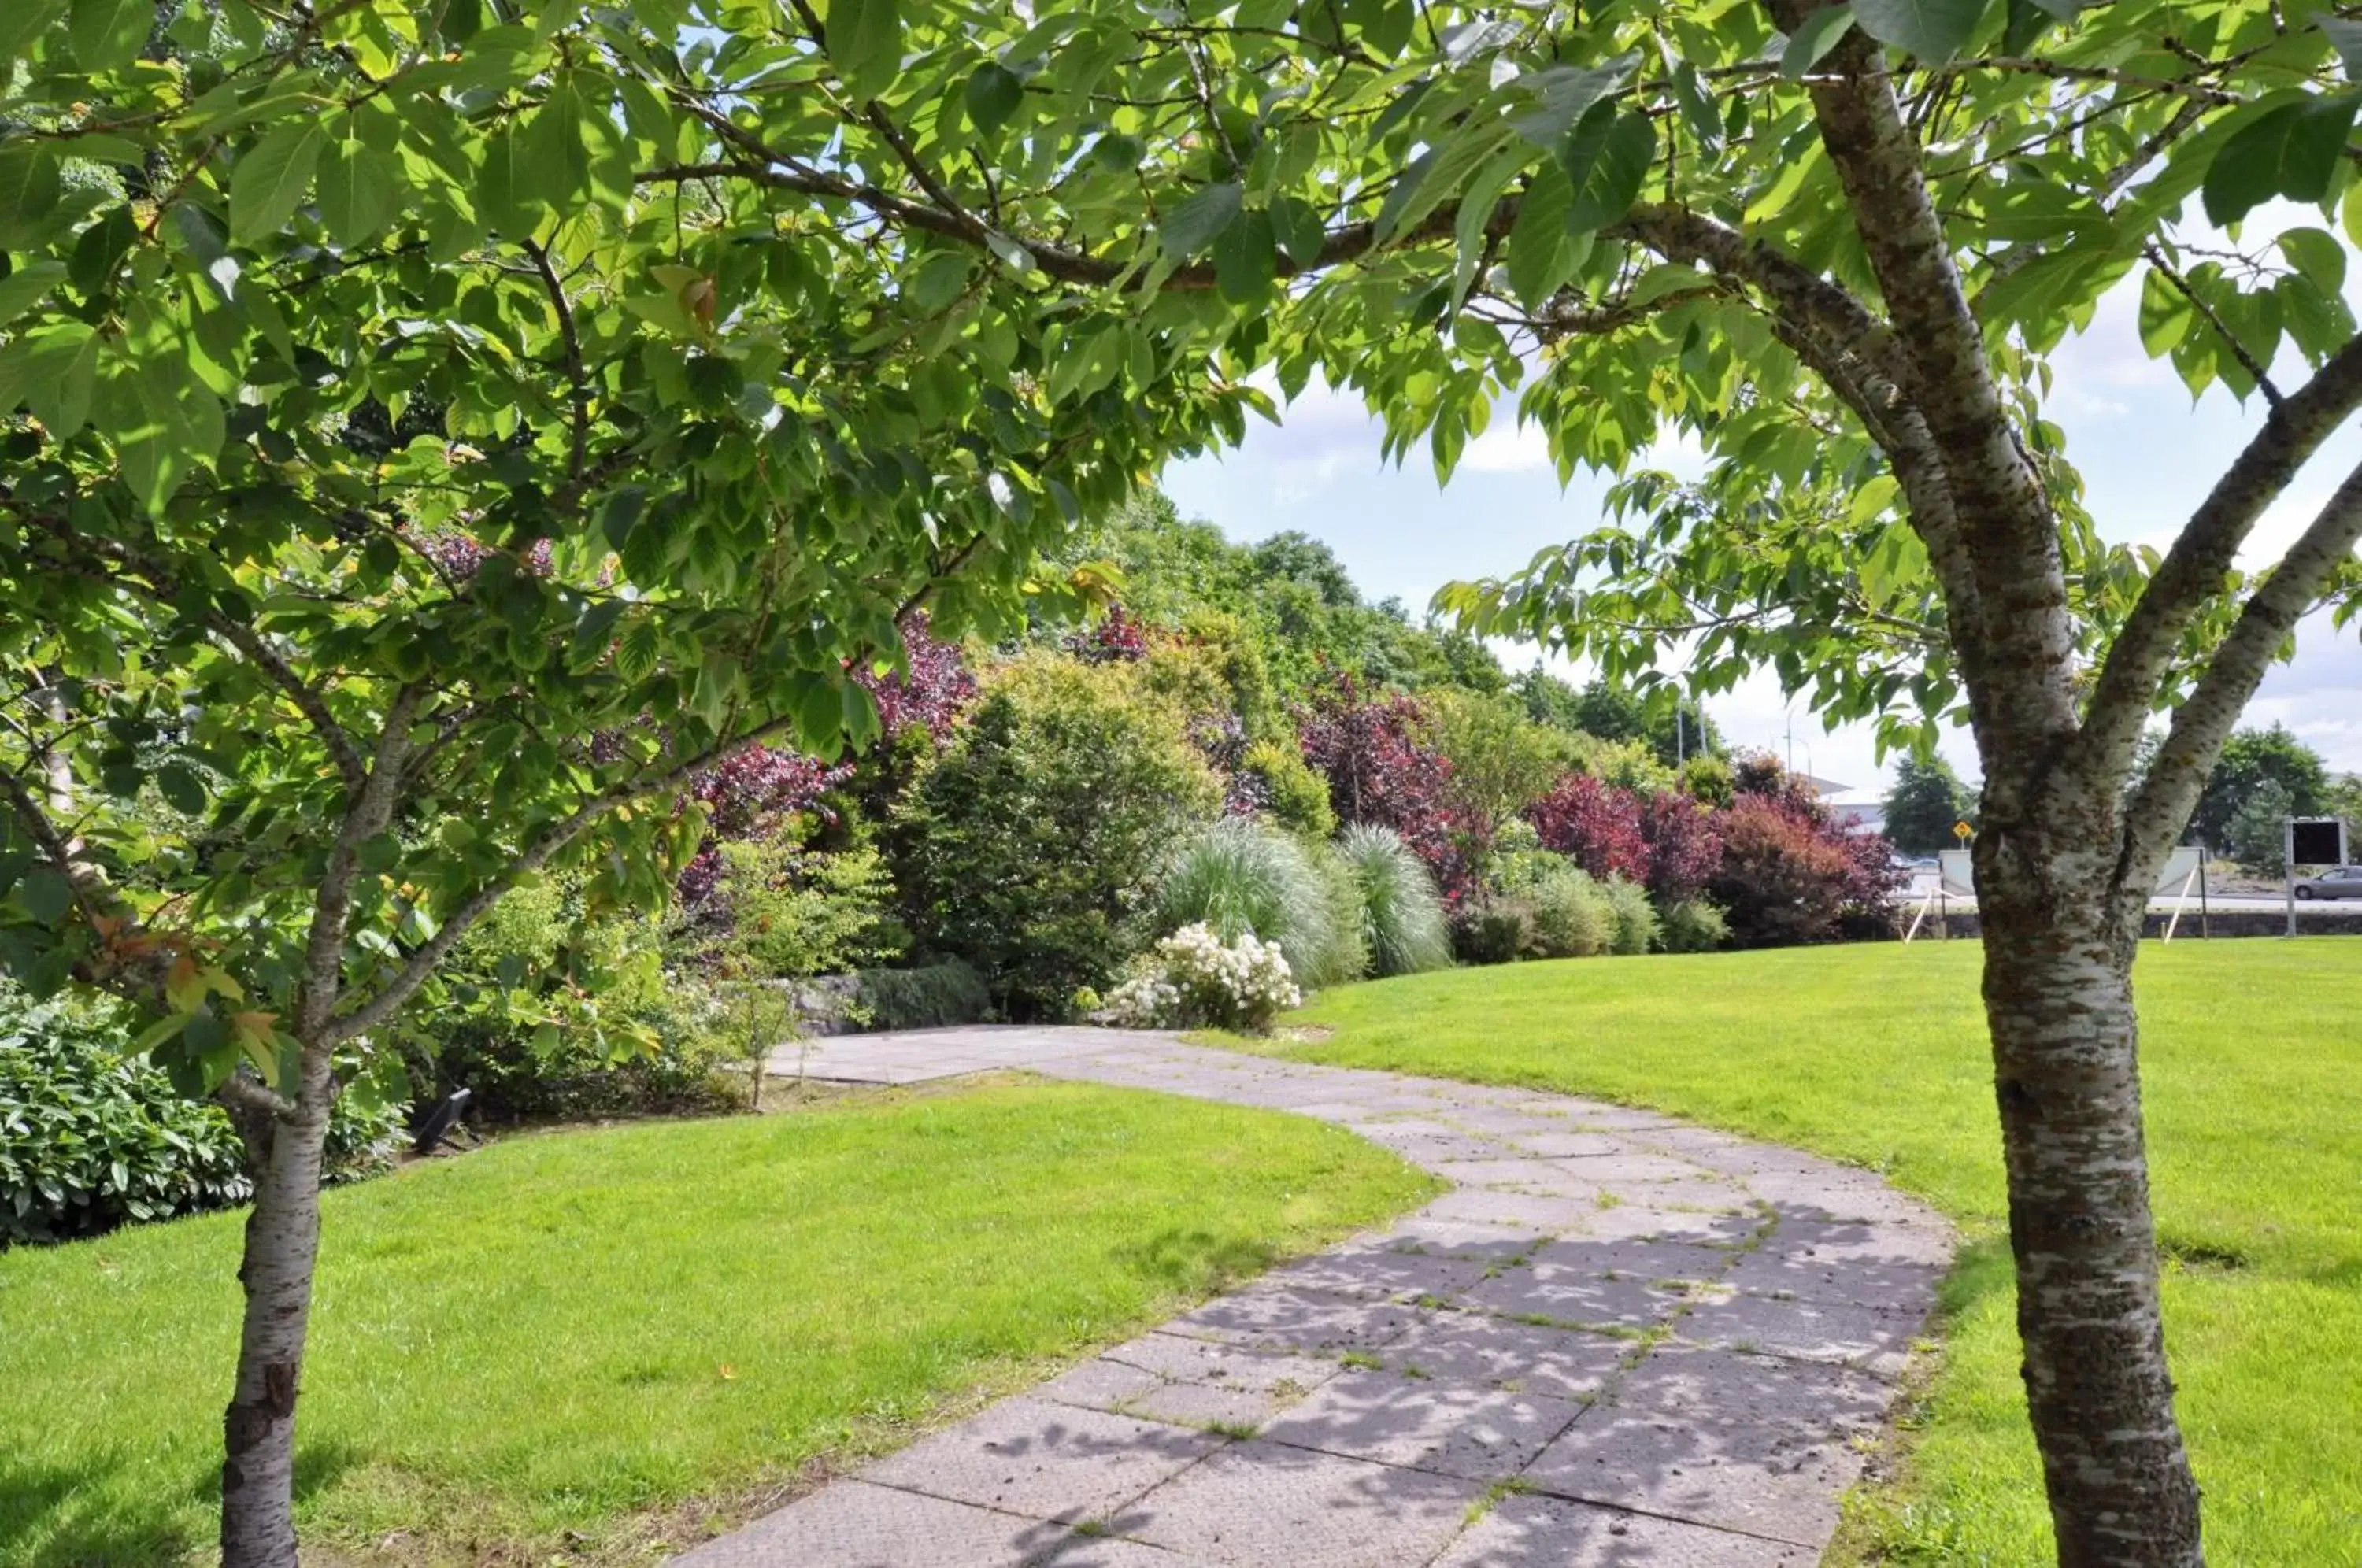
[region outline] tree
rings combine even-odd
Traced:
[[[1031,561],[1086,511],[1114,507],[1168,449],[1237,430],[1258,393],[1208,379],[1175,326],[1041,293],[1018,264],[917,231],[883,245],[833,173],[786,182],[727,165],[766,133],[744,90],[763,70],[800,146],[824,121],[868,124],[833,83],[879,83],[875,40],[857,24],[831,54],[719,50],[686,9],[407,4],[71,7],[36,0],[0,26],[0,967],[39,995],[71,985],[115,993],[142,1012],[141,1049],[237,1121],[256,1184],[240,1275],[246,1301],[221,1474],[224,1561],[291,1565],[293,1441],[331,1104],[381,1090],[441,1001],[444,961],[508,891],[561,873],[584,878],[593,907],[659,904],[701,836],[690,785],[750,745],[782,740],[825,757],[878,733],[877,701],[856,676],[900,658],[899,620],[926,602],[948,634],[1007,628]]]
[[[2204,844],[2236,848],[2233,823],[2268,781],[2279,785],[2283,800],[2282,815],[2314,816],[2327,810],[2329,781],[2323,757],[2277,723],[2268,729],[2243,729],[2229,736],[2210,773],[2191,819],[2191,831]],[[2283,853],[2277,839],[2268,863],[2276,867]]]
[[[1975,822],[1975,794],[1961,783],[1947,761],[1937,755],[1925,760],[1907,752],[1898,762],[1894,784],[1886,798],[1884,833],[1896,847],[1909,855],[1925,856],[1956,846],[1954,827],[1962,821]]]
[[[2223,845],[2238,864],[2249,870],[2275,877],[2285,873],[2288,851],[2287,820],[2296,813],[2290,791],[2279,779],[2268,777],[2258,780],[2231,815],[2223,834]]]
[[[1689,756],[1723,750],[1719,734],[1698,708],[1681,696],[1660,693],[1657,701],[1622,684],[1601,679],[1585,683],[1576,697],[1572,712],[1575,727],[1608,741],[1644,741],[1664,765],[1675,767]]]

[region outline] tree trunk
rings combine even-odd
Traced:
[[[2145,898],[2135,897],[2128,917],[2112,909],[2103,882],[2108,867],[2079,846],[2113,841],[2058,829],[2050,847],[2007,842],[1990,832],[1978,846],[1978,890],[1985,955],[1983,989],[1992,1043],[2007,1177],[2025,1379],[2062,1568],[2197,1568],[2202,1562],[2198,1494],[2175,1415],[2161,1324],[2157,1251],[2147,1183],[2130,973]]]
[[[317,1251],[322,1165],[331,1086],[325,1059],[316,1066],[317,1085],[308,1081],[293,1113],[276,1121],[257,1175],[239,1276],[246,1297],[235,1392],[225,1416],[226,1457],[222,1471],[221,1548],[224,1568],[293,1568],[299,1560],[292,1518],[294,1418]]]

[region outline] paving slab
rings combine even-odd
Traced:
[[[862,1480],[1038,1518],[1073,1521],[1095,1518],[1200,1461],[1220,1440],[1196,1430],[1021,1397],[1002,1401],[968,1420],[928,1437],[860,1471]]]
[[[1175,1319],[1166,1328],[1172,1332],[1238,1344],[1311,1354],[1332,1353],[1374,1348],[1399,1336],[1415,1320],[1413,1309],[1398,1304],[1292,1287],[1261,1281]]]
[[[1625,1376],[1607,1403],[1595,1407],[1523,1472],[1525,1479],[1544,1492],[1808,1546],[1825,1545],[1838,1520],[1840,1496],[1859,1474],[1864,1458],[1859,1441],[1873,1431],[1892,1393],[1884,1384],[1846,1369],[1726,1351],[1661,1348]]]
[[[1431,1375],[1415,1377],[1383,1370],[1345,1372],[1265,1427],[1258,1435],[1266,1441],[1483,1481],[1504,1481],[1520,1471],[1585,1409],[1580,1402]]]
[[[1291,1568],[1421,1568],[1460,1530],[1469,1507],[1485,1491],[1483,1483],[1255,1440],[1236,1443],[1133,1504],[1111,1522],[1120,1532],[1146,1542],[1228,1563]]]
[[[1269,1108],[1343,1125],[1454,1184],[1423,1210],[1269,1274],[695,1551],[683,1560],[708,1568],[1791,1568],[1816,1562],[1948,1264],[1953,1237],[1938,1217],[1865,1172],[1627,1108],[1551,1095],[1240,1056],[1151,1032],[984,1026],[826,1040],[775,1052],[772,1069],[851,1082],[907,1083],[1006,1069]]]
[[[1527,1322],[1477,1311],[1429,1313],[1407,1333],[1373,1353],[1379,1364],[1390,1370],[1462,1383],[1490,1386],[1587,1403],[1606,1388],[1634,1355],[1637,1347],[1629,1339]]]
[[[687,1568],[944,1568],[955,1563],[970,1568],[1017,1568],[1071,1534],[1067,1527],[847,1478],[678,1559]]]
[[[1888,1377],[1899,1375],[1906,1367],[1912,1344],[1925,1323],[1926,1312],[1897,1311],[1874,1304],[1791,1296],[1761,1296],[1709,1286],[1675,1326],[1676,1334],[1690,1343],[1761,1352],[1783,1357],[1850,1364]]]
[[[1458,1537],[1432,1568],[1807,1568],[1820,1557],[1817,1550],[1650,1516],[1544,1496],[1520,1496],[1506,1497]]]

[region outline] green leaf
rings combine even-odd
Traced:
[[[519,135],[514,176],[526,182],[519,190],[530,192],[538,204],[563,214],[571,210],[588,192],[590,182],[590,153],[585,133],[585,104],[568,78],[525,120]]]
[[[67,31],[77,61],[88,71],[112,70],[135,60],[149,39],[158,14],[152,0],[72,0]]]
[[[1781,56],[1781,73],[1792,80],[1802,78],[1833,49],[1855,22],[1851,4],[1838,4],[1813,12],[1790,38]]]
[[[1590,233],[1621,219],[1636,200],[1656,150],[1655,130],[1647,116],[1637,112],[1617,116],[1604,104],[1584,117],[1560,155],[1574,194],[1566,223],[1571,233]]]
[[[1530,87],[1539,95],[1537,108],[1509,120],[1513,131],[1540,146],[1551,150],[1602,95],[1620,88],[1630,74],[1636,58],[1628,54],[1599,66],[1582,70],[1562,67],[1538,72],[1519,80],[1520,88]]]
[[[203,783],[193,769],[180,762],[170,762],[160,769],[155,777],[160,795],[175,809],[191,816],[202,815],[206,808],[208,796]]]
[[[1217,237],[1213,248],[1219,292],[1231,304],[1249,304],[1265,296],[1276,276],[1276,248],[1270,214],[1262,210],[1246,210]]]
[[[1952,59],[1970,39],[1989,6],[1989,0],[1852,0],[1856,22],[1873,39],[1903,49],[1926,62],[1939,62]]]
[[[2155,358],[2171,351],[2185,337],[2194,320],[2194,308],[2190,299],[2159,271],[2151,269],[2144,277],[2138,312],[2138,328],[2144,351]]]
[[[33,42],[50,29],[64,8],[64,0],[10,0],[10,4],[0,7],[0,67],[4,67],[27,52]]]
[[[476,205],[481,218],[498,231],[513,238],[529,236],[539,223],[543,205],[534,185],[526,133],[521,122],[513,121],[486,139],[476,194]]]
[[[284,227],[307,192],[327,136],[321,120],[305,118],[277,127],[240,158],[232,171],[229,209],[229,234],[235,241],[250,244]]]
[[[41,246],[51,227],[61,192],[60,163],[55,152],[47,146],[20,144],[0,151],[0,250],[30,250]]]
[[[18,883],[19,891],[27,911],[38,924],[51,926],[58,924],[73,902],[72,887],[65,876],[51,866],[39,866],[28,870]]]
[[[2279,237],[2278,244],[2291,264],[2325,294],[2335,295],[2341,293],[2348,268],[2345,249],[2334,236],[2317,227],[2301,226],[2288,230]]]
[[[88,324],[69,320],[40,326],[0,348],[0,411],[12,410],[22,401],[58,440],[68,439],[86,424],[94,390],[99,338]]]
[[[795,706],[800,737],[805,748],[823,756],[833,755],[844,724],[844,704],[834,683],[818,675],[805,678]]]
[[[890,86],[901,64],[903,22],[900,0],[833,0],[827,14],[826,40],[831,59],[855,99],[863,103],[875,98]]]
[[[189,474],[217,458],[226,431],[219,403],[198,381],[187,361],[166,347],[141,353],[135,362],[117,362],[106,386],[107,433],[114,437],[125,481],[151,513],[160,512]]]
[[[966,286],[973,266],[969,254],[956,250],[942,250],[927,256],[903,283],[903,295],[915,309],[931,315],[954,303]]]
[[[1179,204],[1159,226],[1160,238],[1166,252],[1176,259],[1186,259],[1201,253],[1240,215],[1243,205],[1243,188],[1236,182],[1208,186]]]
[[[1673,65],[1671,76],[1675,99],[1703,149],[1709,153],[1719,150],[1724,123],[1711,95],[1695,68],[1684,61]]]
[[[2324,197],[2349,136],[2362,94],[2346,94],[2281,104],[2256,116],[2224,141],[2207,168],[2201,192],[2208,219],[2221,226],[2235,223],[2274,195],[2312,203]]]
[[[39,302],[67,275],[64,263],[47,259],[22,264],[6,279],[0,279],[0,326],[6,326]]]
[[[989,61],[980,66],[967,80],[963,96],[968,120],[978,131],[988,134],[999,128],[1023,103],[1024,93],[1021,79],[999,63]],[[1131,162],[1136,166],[1137,155]]]
[[[1270,215],[1276,242],[1294,268],[1301,271],[1316,265],[1328,238],[1321,219],[1309,204],[1295,197],[1282,196],[1271,204]]]
[[[317,200],[321,216],[330,234],[348,248],[357,248],[381,231],[395,216],[402,196],[400,160],[365,142],[357,132],[352,115],[342,116],[337,131],[327,143],[318,175]]]
[[[1565,222],[1573,202],[1573,188],[1563,169],[1554,162],[1536,171],[1529,181],[1508,240],[1506,262],[1510,283],[1518,299],[1531,308],[1539,308],[1565,281],[1573,248]]]

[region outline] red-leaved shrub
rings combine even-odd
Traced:
[[[1661,907],[1687,901],[1701,896],[1722,857],[1722,837],[1716,813],[1690,795],[1675,791],[1660,791],[1640,805],[1639,829],[1647,847],[1648,860],[1644,884]]]
[[[1369,695],[1350,675],[1341,674],[1297,712],[1298,740],[1307,763],[1326,779],[1335,817],[1342,824],[1369,823],[1391,828],[1427,865],[1447,900],[1458,900],[1472,886],[1475,858],[1485,848],[1483,829],[1458,808],[1451,790],[1451,760],[1420,739],[1423,712],[1416,699],[1400,693]]]
[[[1648,879],[1650,854],[1643,831],[1640,804],[1634,793],[1582,773],[1570,773],[1526,812],[1545,847],[1573,859],[1584,870],[1598,879],[1617,875],[1638,883]]]

